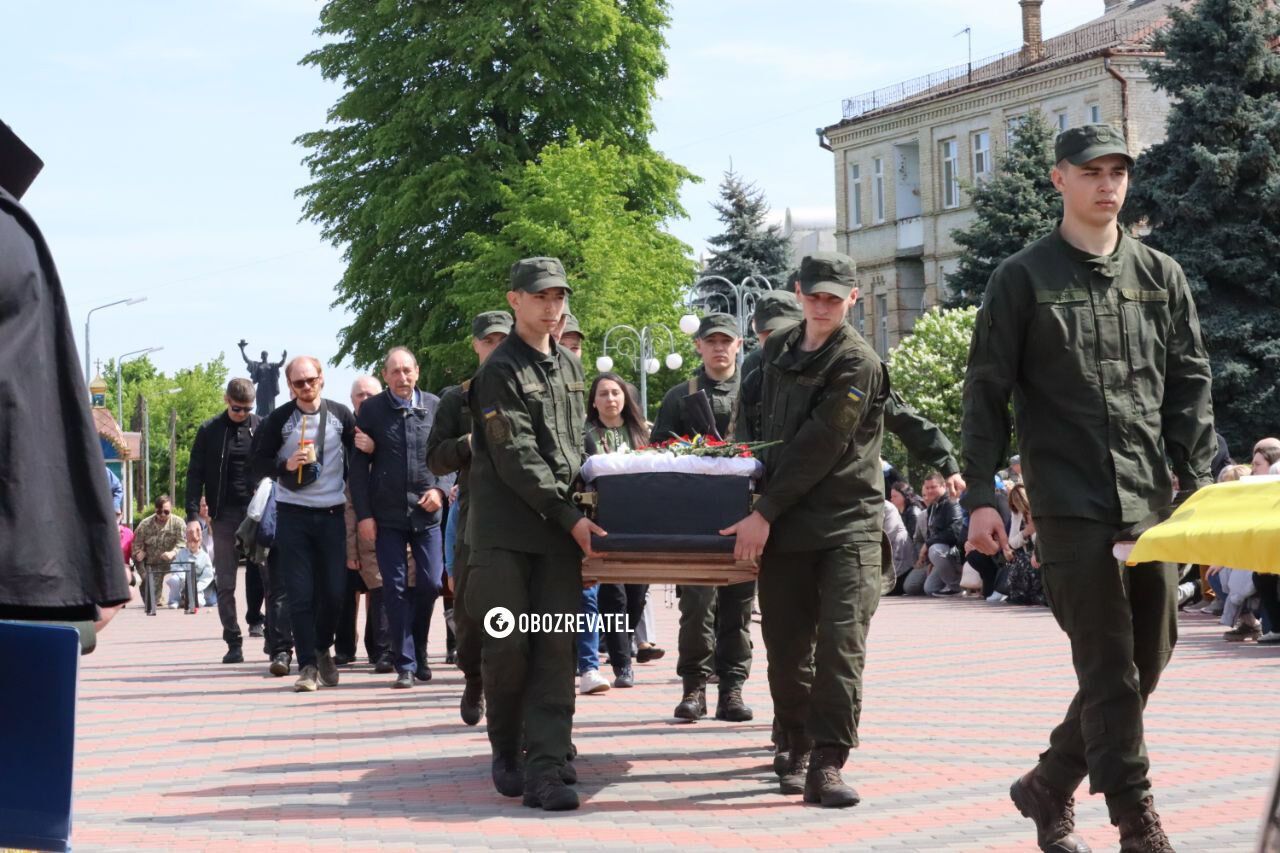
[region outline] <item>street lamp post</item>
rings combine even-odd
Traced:
[[[659,325],[647,325],[639,329],[628,325],[618,325],[609,329],[605,334],[602,347],[603,353],[596,361],[596,368],[603,373],[614,369],[615,358],[610,355],[610,339],[614,338],[613,351],[619,358],[630,361],[638,378],[641,411],[648,417],[647,398],[647,376],[656,374],[661,366],[656,356],[655,336],[665,335],[669,350],[664,360],[667,369],[676,370],[682,366],[684,360],[676,351],[675,336],[667,327]]]
[[[145,396],[141,396],[141,407],[144,432],[143,442],[144,446],[145,502],[147,506],[151,505],[151,482],[150,457],[149,407]],[[181,393],[181,388],[167,389],[168,394]],[[174,495],[170,494],[171,500]]]
[[[146,301],[147,297],[143,296],[123,299],[104,304],[91,309],[86,315],[85,334],[85,367],[86,387],[92,380],[91,367],[90,336],[90,322],[94,312],[118,305],[134,305]]]
[[[737,323],[740,338],[745,339],[750,331],[749,326],[760,291],[774,290],[771,280],[762,275],[750,274],[737,284],[722,276],[712,275],[702,277],[693,285],[689,300],[691,309],[697,307],[713,311],[722,306],[721,310],[734,316]],[[698,317],[692,311],[681,318],[679,327],[687,334],[696,334],[699,322]],[[745,355],[745,351],[740,346],[736,362],[740,367]]]
[[[119,423],[123,426],[124,422],[123,415],[122,370],[122,365],[124,360],[132,356],[140,356],[160,351],[163,347],[150,347],[130,352],[117,357],[115,362],[116,366],[116,377],[118,412]]]

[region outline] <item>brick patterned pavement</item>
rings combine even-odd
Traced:
[[[443,664],[443,629],[432,635],[433,683],[398,692],[365,664],[343,667],[340,686],[308,695],[289,692],[293,679],[271,678],[254,640],[246,646],[251,662],[224,667],[216,610],[163,611],[153,618],[128,607],[103,636],[98,652],[82,660],[74,844],[80,850],[278,851],[703,848],[779,849],[830,848],[872,851],[1034,851],[1032,827],[1007,801],[1007,786],[1033,762],[1074,689],[1067,644],[1047,611],[957,600],[887,599],[872,623],[861,749],[853,753],[845,773],[864,798],[856,809],[826,811],[777,794],[769,764],[770,710],[762,646],[747,691],[755,722],[675,724],[669,714],[680,697],[674,658],[676,613],[654,589],[664,660],[637,667],[637,688],[578,699],[575,729],[583,808],[573,813],[544,816],[492,791],[484,727],[468,728],[456,716],[461,676]],[[1189,614],[1181,617],[1182,640],[1147,714],[1158,806],[1180,851],[1242,852],[1253,849],[1275,766],[1274,710],[1280,702],[1280,649],[1224,643],[1215,619]],[[1079,791],[1078,826],[1096,850],[1116,849],[1102,800]]]

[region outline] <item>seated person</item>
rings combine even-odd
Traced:
[[[166,576],[165,581],[168,591],[168,607],[177,608],[184,598],[187,569],[193,574],[197,596],[197,602],[201,601],[214,580],[214,571],[211,559],[202,546],[202,528],[193,526],[187,529],[185,546],[179,549],[172,565],[179,570],[171,572]]]

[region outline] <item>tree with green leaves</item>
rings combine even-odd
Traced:
[[[147,356],[123,364],[121,370],[126,428],[141,432],[145,427],[138,418],[140,397],[145,399],[151,445],[150,467],[153,498],[169,491],[170,456],[169,451],[169,417],[171,408],[177,413],[175,466],[177,474],[175,494],[171,495],[175,510],[180,512],[185,503],[185,473],[196,432],[204,421],[222,411],[228,374],[224,355],[220,354],[217,358],[206,363],[180,369],[169,375],[157,369]],[[114,411],[117,398],[115,364],[110,360],[104,367],[103,377],[108,383],[107,405]],[[137,510],[148,515],[150,508],[139,505]]]
[[[1042,112],[1033,111],[1020,118],[1013,133],[1013,139],[1001,158],[996,174],[976,185],[967,185],[978,218],[967,228],[953,232],[952,237],[963,250],[957,270],[946,276],[946,293],[941,302],[951,308],[980,305],[990,276],[1002,261],[1051,231],[1061,218],[1061,198],[1051,182],[1055,133]]]
[[[901,341],[891,352],[888,362],[891,386],[913,407],[942,430],[959,453],[961,448],[962,392],[970,342],[976,322],[977,307],[954,309],[931,309],[916,320],[912,334]],[[907,452],[898,440],[886,433],[884,455],[903,471],[907,470]]]
[[[1216,426],[1236,452],[1251,447],[1261,436],[1274,435],[1280,420],[1280,234],[1280,61],[1272,47],[1280,38],[1280,17],[1271,4],[1248,0],[1201,0],[1188,10],[1171,8],[1172,24],[1155,43],[1167,60],[1148,65],[1153,82],[1173,98],[1165,140],[1146,151],[1138,160],[1123,215],[1128,223],[1146,222],[1152,229],[1146,242],[1181,262],[1196,302],[1213,373]]]
[[[725,173],[719,189],[720,201],[712,205],[725,228],[722,233],[707,239],[712,251],[704,274],[722,276],[737,285],[751,275],[765,276],[775,287],[781,285],[791,263],[790,245],[778,226],[767,224],[769,206],[764,192],[731,169]]]
[[[663,230],[663,221],[684,214],[677,201],[684,171],[653,153],[627,154],[619,147],[596,141],[581,141],[572,133],[565,143],[549,145],[500,191],[494,232],[471,232],[463,239],[467,258],[446,271],[455,285],[442,301],[445,313],[469,317],[486,310],[509,309],[505,298],[508,270],[521,257],[552,256],[561,259],[573,290],[570,307],[585,334],[588,373],[609,328],[622,323],[638,328],[655,322],[674,330],[687,358],[693,351],[677,330],[682,292],[695,271],[689,247]],[[432,371],[426,381],[434,387],[460,381],[474,372],[474,356],[469,347],[469,330],[462,330],[453,341],[434,343],[427,349]],[[654,388],[663,388],[675,381],[674,375],[656,377]],[[619,372],[630,373],[619,359]]]
[[[343,249],[347,266],[334,300],[355,316],[341,334],[338,358],[350,357],[361,366],[375,363],[390,345],[407,345],[426,357],[425,372],[432,377],[442,371],[428,361],[438,345],[457,341],[471,317],[447,309],[444,299],[454,285],[451,271],[467,258],[465,235],[493,233],[504,199],[501,189],[548,145],[566,140],[572,127],[584,138],[614,145],[627,154],[656,156],[647,141],[652,128],[650,105],[657,81],[666,74],[664,30],[668,22],[668,0],[566,0],[469,2],[330,0],[321,9],[318,33],[330,41],[301,60],[345,88],[329,113],[329,127],[300,136],[313,181],[300,190],[305,216],[320,224],[325,237]],[[653,186],[637,180],[628,208],[651,210]]]

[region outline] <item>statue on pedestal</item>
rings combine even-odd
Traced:
[[[256,414],[265,418],[275,407],[275,400],[280,391],[279,372],[287,360],[287,350],[282,352],[281,361],[273,363],[269,361],[267,351],[262,351],[260,361],[251,361],[245,351],[248,342],[243,339],[237,344],[248,368],[250,380],[256,385]]]

